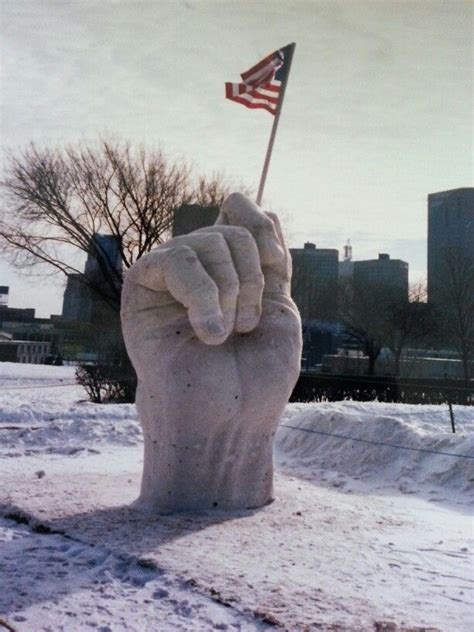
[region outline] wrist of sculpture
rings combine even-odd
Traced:
[[[248,420],[234,417],[227,419],[228,428],[211,431],[204,435],[183,437],[181,433],[166,433],[145,434],[144,466],[140,496],[137,505],[148,510],[164,513],[209,510],[251,509],[268,504],[273,500],[273,436],[275,431],[264,432],[248,431],[255,423],[256,419]],[[169,419],[160,419],[159,428],[170,428]],[[271,424],[275,426],[278,418]]]

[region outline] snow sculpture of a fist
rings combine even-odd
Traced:
[[[259,507],[271,501],[273,490],[273,441],[279,419],[299,374],[301,347],[301,329],[298,311],[290,296],[291,262],[277,217],[263,212],[247,197],[234,192],[223,204],[216,224],[173,239],[138,260],[126,274],[122,296],[122,326],[127,349],[138,376],[137,407],[144,433],[144,468],[139,503],[157,512],[190,511],[215,508],[226,509]]]

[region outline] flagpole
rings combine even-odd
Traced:
[[[256,200],[257,205],[260,205],[262,197],[273,148],[281,112],[292,61],[296,43],[289,44],[289,56],[287,69],[281,89],[280,97],[278,102],[267,150]]]

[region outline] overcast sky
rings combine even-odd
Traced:
[[[298,246],[308,239],[323,247],[341,248],[350,237],[355,259],[374,258],[381,251],[409,261],[412,280],[426,275],[426,194],[473,184],[473,3],[454,0],[411,2],[348,0],[337,2],[284,0],[179,1],[73,0],[2,0],[2,100],[1,147],[15,150],[32,140],[48,146],[106,135],[164,149],[171,157],[187,156],[202,173],[224,170],[231,178],[257,188],[273,116],[262,110],[250,110],[224,98],[224,81],[238,81],[239,74],[272,51],[294,41],[297,45],[263,204],[283,215],[290,246]],[[39,316],[61,312],[63,280],[24,281],[0,260],[0,285],[10,285],[10,306],[36,307]]]

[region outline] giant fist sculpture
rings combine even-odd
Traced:
[[[175,238],[138,260],[126,274],[122,296],[122,326],[127,349],[138,376],[137,407],[144,434],[144,467],[139,504],[158,512],[259,507],[271,501],[273,490],[273,441],[279,419],[299,374],[301,346],[301,329],[298,311],[290,296],[291,262],[277,217],[263,212],[245,196],[235,193],[226,198],[215,225]]]

